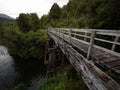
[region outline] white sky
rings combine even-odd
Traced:
[[[66,4],[67,4],[69,0],[0,0],[0,13],[3,13],[15,18],[18,17],[19,13],[37,13],[40,18],[42,15],[43,15],[48,13],[50,9],[54,2],[55,3],[56,3],[61,7]]]

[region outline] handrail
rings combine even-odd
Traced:
[[[88,31],[83,33],[76,31],[72,29],[58,28],[50,28],[52,29],[48,29],[48,33],[50,36],[55,42],[66,56],[69,60],[71,64],[75,69],[77,72],[81,74],[83,80],[90,90],[120,90],[120,86],[110,77],[97,67],[96,66],[93,61],[88,60],[91,53],[93,46],[99,53],[99,49],[101,52],[101,49],[113,53],[112,57],[113,56],[115,55],[120,57],[120,53],[118,54],[116,54],[116,52],[112,50],[108,50],[99,46],[95,45],[94,44],[95,39],[96,41],[96,37],[97,31],[93,30]],[[86,53],[87,53],[87,59],[73,47],[72,46],[72,45],[77,47],[77,48]],[[114,47],[111,49],[115,49],[117,43],[119,43],[119,38],[118,36],[114,36],[116,37],[114,41],[116,43],[112,43]],[[88,52],[85,51],[87,50],[82,50],[82,48],[79,48],[79,45],[77,45],[76,46],[77,42],[80,42],[77,44],[86,45],[85,46],[85,48],[88,48]],[[77,36],[84,37],[84,39],[80,39],[76,37],[79,37]],[[88,40],[85,38],[89,38],[90,40],[91,41],[87,42]],[[110,55],[107,53],[102,53],[108,55],[107,57]],[[105,32],[110,33],[113,31],[109,32],[105,31]],[[113,34],[116,35],[116,34],[117,33]],[[110,35],[109,33],[108,37]],[[107,40],[103,41],[106,42],[106,41]],[[74,40],[76,41],[71,41]],[[83,29],[82,30],[83,32]],[[84,35],[81,35],[82,34]]]
[[[87,57],[88,59],[90,55],[93,47],[94,47],[94,45],[96,46],[95,44],[94,41],[98,41],[106,43],[112,44],[111,50],[108,49],[99,45],[97,45],[97,47],[101,47],[99,48],[103,47],[101,48],[104,49],[104,50],[113,54],[120,57],[120,53],[115,51],[115,49],[117,45],[120,46],[119,37],[120,39],[120,30],[108,30],[94,29],[79,29],[65,28],[49,28],[49,32],[51,29],[53,32],[66,34],[69,35],[69,44],[71,43],[71,39],[72,37],[77,39],[81,39],[76,37],[82,37],[84,38],[83,42],[84,41],[89,43],[89,47],[87,55]],[[100,35],[112,37],[115,39],[111,41],[109,40],[107,40],[103,38],[99,38],[95,36]],[[87,41],[86,41],[87,39],[91,39]]]
[[[90,32],[95,31],[97,35],[98,34],[104,35],[115,36],[119,36],[120,38],[120,30],[108,30],[94,29],[79,29],[65,28],[51,28],[53,31],[54,29],[57,30],[58,29],[62,31],[62,30],[69,31],[71,29],[73,31],[77,32],[81,32],[92,33]]]

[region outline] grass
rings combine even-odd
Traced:
[[[78,76],[78,74],[72,67],[68,66],[65,68],[61,68],[57,69],[57,74],[53,77],[48,78],[43,84],[40,84],[39,89],[40,90],[88,90],[88,89],[81,78],[79,74]]]

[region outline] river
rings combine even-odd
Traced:
[[[44,65],[40,63],[42,62],[35,60],[36,61],[32,60],[28,61],[20,60],[15,60],[10,56],[6,47],[0,45],[0,90],[6,90],[4,89],[10,90],[20,83],[24,83],[24,84],[26,88],[26,90],[38,90],[37,88],[40,82],[42,82],[44,79],[45,74]]]

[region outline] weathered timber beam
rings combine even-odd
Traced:
[[[68,58],[70,61],[70,62],[72,65],[76,70],[77,71],[80,73],[81,73],[83,79],[89,88],[91,90],[120,90],[120,86],[110,77],[107,75],[102,71],[98,68],[92,63],[87,60],[79,53],[68,44],[64,42],[63,41],[62,39],[57,37],[55,34],[51,33],[49,33],[50,37],[57,43],[58,39],[59,39],[59,46],[63,52]],[[64,44],[64,48],[63,46]]]

